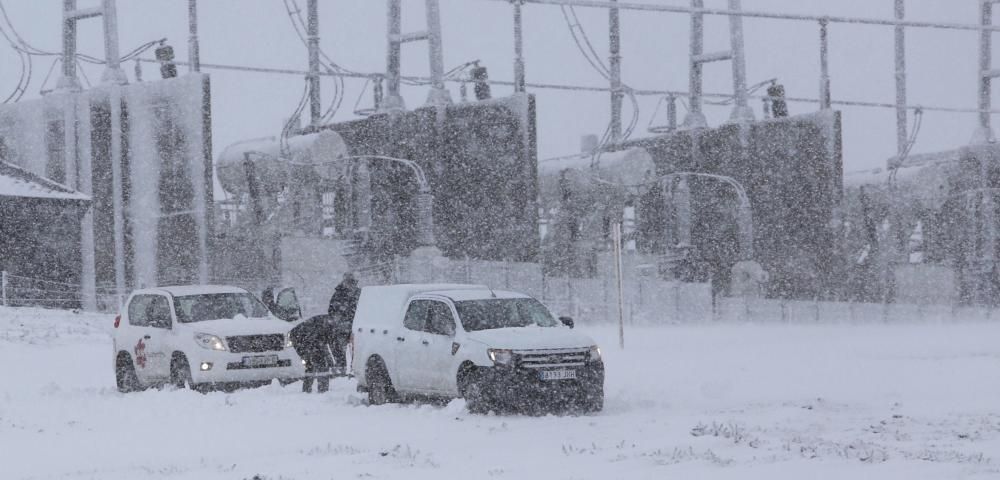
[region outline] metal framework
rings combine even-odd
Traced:
[[[921,28],[976,31],[980,33],[980,66],[978,74],[978,104],[979,124],[973,136],[972,144],[991,142],[995,139],[990,125],[991,103],[991,80],[1000,76],[1000,71],[991,68],[992,33],[1000,29],[992,23],[992,5],[1000,0],[980,0],[981,16],[979,25],[905,20],[905,0],[895,0],[894,19],[878,19],[858,17],[792,14],[742,10],[739,0],[729,0],[728,9],[704,8],[704,0],[691,0],[691,7],[638,3],[623,3],[617,0],[490,0],[512,2],[516,7],[515,15],[519,24],[522,4],[590,7],[608,9],[611,16],[610,39],[612,63],[620,70],[618,51],[618,11],[626,10],[689,14],[691,19],[690,62],[689,111],[684,121],[683,128],[699,128],[707,125],[702,110],[702,65],[709,62],[732,60],[735,106],[730,121],[741,122],[752,120],[752,112],[747,105],[747,93],[743,47],[742,19],[746,17],[818,22],[820,31],[820,87],[818,103],[821,109],[828,109],[835,102],[831,101],[828,53],[828,27],[830,23],[882,26],[894,27],[896,102],[892,106],[897,112],[897,156],[902,159],[912,145],[907,133],[907,110],[916,108],[907,104],[906,85],[905,28]],[[703,53],[703,18],[705,14],[727,16],[730,21],[731,50],[726,52]],[[620,123],[621,105],[615,102],[615,93],[621,89],[621,77],[613,75],[611,79],[612,105],[612,134]],[[667,95],[675,95],[680,92],[667,92]]]
[[[122,85],[127,83],[127,79],[120,66],[116,5],[115,0],[101,0],[101,6],[78,9],[76,0],[63,0],[63,30],[62,75],[58,83],[57,89],[61,91],[80,91],[80,85],[77,76],[76,58],[77,48],[77,22],[88,18],[101,17],[104,40],[104,48],[106,67],[102,75],[102,82],[106,84]]]
[[[387,93],[380,109],[389,112],[399,111],[406,108],[400,92],[401,74],[401,48],[404,43],[426,40],[428,44],[431,89],[426,103],[434,107],[451,104],[450,94],[444,86],[444,66],[440,14],[440,6],[438,0],[425,0],[426,20],[427,27],[425,31],[402,34],[402,0],[388,0],[388,44],[386,76],[387,80]]]

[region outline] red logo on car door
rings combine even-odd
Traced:
[[[145,368],[147,359],[145,351],[145,344],[141,338],[134,348],[135,358],[135,363],[141,368]]]

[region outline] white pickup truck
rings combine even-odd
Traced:
[[[539,302],[530,296],[514,292],[494,290],[482,285],[429,284],[363,287],[353,325],[354,359],[352,366],[360,391],[368,393],[370,404],[381,404],[412,396],[465,398],[469,409],[476,412],[557,407],[586,412],[600,411],[603,407],[604,366],[599,348],[592,339],[572,329],[572,320],[564,317],[558,320]]]

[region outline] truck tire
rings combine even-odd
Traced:
[[[482,380],[473,369],[464,369],[461,373],[458,379],[459,392],[466,402],[466,406],[470,413],[477,414],[488,414],[492,407],[492,404],[482,390]]]
[[[369,405],[380,405],[395,402],[396,398],[396,393],[393,387],[387,370],[381,360],[377,359],[370,362],[366,370],[366,381],[368,389],[368,395]]]
[[[116,382],[118,391],[122,393],[128,393],[142,390],[141,389],[131,358],[127,353],[121,352],[116,359]]]

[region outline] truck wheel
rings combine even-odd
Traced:
[[[466,405],[470,413],[479,414],[485,414],[490,411],[491,405],[487,397],[482,390],[481,379],[476,375],[474,371],[465,371],[458,380],[459,391],[461,395],[466,401]]]
[[[141,388],[133,365],[131,359],[128,354],[120,353],[116,360],[116,382],[118,391],[122,393],[138,392]]]
[[[383,364],[379,360],[370,365],[367,369],[366,374],[366,378],[368,386],[368,393],[369,405],[381,405],[395,401],[396,394],[387,371]]]

